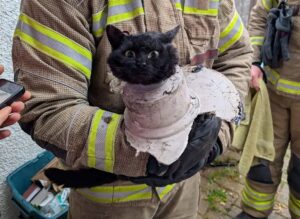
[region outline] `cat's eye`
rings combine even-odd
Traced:
[[[125,53],[125,56],[129,58],[134,58],[135,56],[135,52],[131,50],[127,50]]]
[[[151,51],[148,55],[148,59],[157,58],[159,57],[159,52],[155,50],[153,51]]]

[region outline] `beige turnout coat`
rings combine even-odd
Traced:
[[[248,35],[236,10],[233,0],[166,0],[162,1],[150,0],[85,0],[30,0],[22,1],[20,16],[13,42],[13,62],[17,81],[22,84],[32,93],[32,97],[27,103],[21,122],[22,128],[42,147],[52,151],[59,157],[63,158],[68,166],[77,167],[81,166],[97,168],[106,171],[131,176],[145,176],[148,154],[140,153],[137,157],[134,149],[127,144],[123,131],[122,114],[124,110],[124,106],[117,88],[120,82],[112,76],[106,61],[111,49],[105,31],[105,26],[110,23],[131,34],[148,31],[159,31],[166,32],[178,25],[182,27],[174,40],[180,59],[180,65],[185,65],[191,62],[200,63],[209,68],[213,68],[228,77],[235,85],[243,97],[247,94],[252,51]],[[219,135],[224,148],[231,142],[232,134],[228,124],[224,123]],[[114,202],[113,198],[103,202]],[[160,194],[166,194],[169,188]],[[136,199],[125,199],[131,201]]]

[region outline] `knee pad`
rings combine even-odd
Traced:
[[[291,167],[288,172],[288,183],[290,187],[298,193],[300,193],[300,160],[296,155],[292,154],[290,166]]]
[[[251,167],[248,173],[247,178],[256,182],[264,183],[267,184],[271,184],[273,183],[269,166],[266,164],[258,164],[258,165]]]

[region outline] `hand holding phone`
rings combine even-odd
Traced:
[[[0,109],[2,109],[7,106],[9,106],[14,102],[20,98],[25,92],[25,88],[22,86],[14,82],[4,79],[0,79]]]
[[[13,82],[8,81],[4,79],[0,79],[0,130],[0,139],[6,138],[10,135],[10,131],[8,130],[3,130],[2,128],[15,124],[21,117],[20,113],[24,108],[24,102],[29,99],[31,95],[29,91],[25,91],[24,87]],[[4,70],[4,69],[2,65],[0,65],[0,75]]]

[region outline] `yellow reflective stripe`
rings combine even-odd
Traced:
[[[187,6],[184,6],[184,13],[189,14],[193,14],[206,15],[217,16],[218,14],[218,9],[209,9],[207,10],[195,8]]]
[[[219,1],[220,0],[210,0],[209,3],[209,7],[208,9],[204,9],[197,7],[199,4],[198,0],[183,0],[185,1],[181,1],[181,2],[183,6],[183,13],[186,14],[194,14],[203,15],[216,16],[218,15]],[[176,1],[179,2],[179,0]]]
[[[77,52],[81,54],[90,60],[92,60],[92,55],[90,51],[74,41],[59,33],[53,30],[48,27],[41,24],[31,18],[25,14],[21,14],[20,16],[20,20],[29,25],[33,28],[40,32],[41,32],[46,35],[50,38],[54,39],[71,48]]]
[[[270,66],[265,66],[264,69],[266,73],[267,77],[268,80],[274,85],[275,85],[280,77],[278,73],[274,70],[269,67]]]
[[[107,17],[108,9],[107,4],[102,10],[97,13],[92,15],[93,27],[93,33],[95,37],[99,37],[102,36],[105,30],[107,19]]]
[[[171,184],[173,185],[169,185],[163,188],[162,191],[161,190],[158,194],[160,199],[163,199],[175,186],[175,184]]]
[[[96,166],[96,141],[98,129],[98,124],[99,124],[104,113],[104,111],[102,110],[99,110],[95,113],[94,118],[93,118],[88,140],[88,145],[87,156],[88,160],[87,163],[88,167],[95,168]]]
[[[123,198],[114,198],[113,196],[110,198],[102,198],[98,197],[85,193],[81,191],[78,191],[80,194],[92,201],[98,203],[103,203],[107,204],[112,203],[119,203],[133,201],[137,201],[151,199],[152,197],[152,192],[142,193],[137,193],[133,195]]]
[[[183,11],[183,4],[180,2],[176,2],[175,5],[176,9],[181,10],[179,11]]]
[[[264,69],[266,73],[268,81],[269,81],[275,86],[277,90],[290,94],[296,95],[300,95],[300,82],[291,81],[289,80],[280,78],[280,77],[279,73],[272,69],[268,66],[267,65]]]
[[[90,188],[90,189],[92,192],[96,192],[109,193],[114,191],[117,192],[133,192],[143,190],[149,187],[149,186],[145,184],[142,184],[138,185],[133,185],[115,186],[98,186]]]
[[[113,173],[114,162],[115,158],[114,151],[115,138],[118,127],[120,120],[121,116],[117,114],[113,114],[111,118],[112,118],[108,125],[107,129],[108,131],[106,135],[105,144],[105,158],[106,156],[105,163],[105,171]]]
[[[261,201],[256,201],[248,197],[246,193],[245,192],[244,190],[242,193],[242,202],[246,205],[251,207],[259,211],[261,211],[268,210],[272,208],[274,203],[274,199],[269,201],[259,202]]]
[[[19,37],[20,39],[28,44],[32,47],[41,52],[54,59],[63,63],[68,66],[77,70],[84,73],[87,78],[89,79],[91,74],[89,69],[74,60],[70,57],[51,48],[43,44],[29,35],[23,32],[19,29],[16,29],[15,33],[14,34],[15,37]]]
[[[277,83],[277,88],[280,92],[281,91],[291,94],[300,95],[300,83],[287,80],[283,79],[279,79]]]
[[[255,37],[250,37],[251,43],[251,45],[257,45],[262,46],[264,41],[264,36],[253,36]]]
[[[289,204],[289,209],[290,209],[292,213],[299,217],[300,217],[300,200],[297,200],[296,197],[294,197],[292,193],[290,193]]]
[[[267,11],[269,11],[272,7],[272,1],[270,0],[262,0],[262,3],[264,7],[266,10]]]
[[[277,7],[278,3],[278,0],[272,0],[272,5],[273,7]]]
[[[79,71],[85,75],[89,79],[91,74],[92,62],[92,53],[87,49],[74,41],[44,25],[36,21],[25,14],[20,14],[19,21],[15,33],[14,37],[19,37],[22,41],[28,44],[35,49],[66,65]]]
[[[221,32],[220,37],[220,38],[224,38],[232,31],[236,24],[239,18],[239,16],[236,10],[234,14],[234,15],[228,26]]]
[[[104,15],[106,8],[107,10],[107,4],[102,10],[92,15],[92,19],[93,23],[95,22],[99,22],[103,16],[103,13]]]
[[[137,8],[132,11],[119,14],[115,15],[109,16],[107,22],[108,24],[112,24],[117,23],[123,21],[130,20],[134,18],[143,14],[144,14],[144,10],[141,6],[140,8]]]
[[[136,17],[144,14],[144,10],[142,2],[142,0],[110,0],[106,6],[103,9],[92,16],[93,22],[93,33],[95,37],[101,37],[103,34],[105,30],[106,25],[108,24],[112,24],[124,21],[133,19]]]
[[[90,167],[106,171],[107,172],[113,172],[115,157],[114,151],[116,134],[121,117],[120,115],[99,109],[95,114],[92,122],[88,139],[87,154],[87,165]]]
[[[93,32],[94,36],[97,37],[101,37],[103,34],[105,30],[105,27],[99,29],[98,30]]]
[[[114,197],[113,200],[115,202],[123,202],[136,201],[140,200],[151,199],[152,195],[152,192],[147,192],[143,193],[136,193],[131,195],[124,198],[118,198]]]
[[[111,7],[116,6],[128,4],[134,1],[132,0],[110,0],[109,3],[110,8]]]
[[[291,192],[290,194],[290,198],[293,202],[296,207],[300,210],[300,200],[298,200]]]
[[[221,32],[219,45],[219,49],[220,53],[222,53],[232,46],[235,43],[240,39],[242,35],[244,30],[244,26],[240,17],[236,10],[236,13],[229,25]]]
[[[108,204],[113,202],[112,197],[110,199],[108,198],[102,198],[96,197],[92,195],[86,193],[80,190],[77,190],[77,192],[81,194],[81,195],[94,202],[99,203],[103,203]]]
[[[88,189],[77,189],[78,192],[87,198],[95,202],[104,203],[117,203],[143,200],[152,198],[152,188],[145,184],[141,184],[143,185],[139,185],[117,186],[101,186],[95,187]]]
[[[262,193],[257,191],[253,190],[247,181],[246,180],[245,187],[244,191],[247,195],[248,196],[257,201],[269,201],[274,199],[275,195],[275,194]]]
[[[275,7],[277,7],[278,3],[278,1],[276,0],[262,0],[263,7],[264,7],[267,12],[272,8]]]
[[[262,46],[263,44],[263,42],[251,42],[251,46],[252,45]]]
[[[278,83],[280,83],[292,86],[299,88],[300,88],[300,83],[298,82],[291,81],[284,79],[279,79]]]

